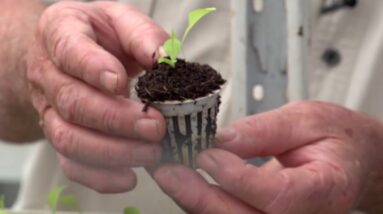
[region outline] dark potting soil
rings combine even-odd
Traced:
[[[151,71],[146,71],[144,75],[140,77],[136,86],[137,96],[143,101],[149,103],[155,101],[177,100],[182,101],[188,99],[195,99],[206,95],[218,89],[226,82],[218,72],[208,65],[204,65],[186,61],[179,58],[174,68],[167,64],[163,63],[156,63]]]

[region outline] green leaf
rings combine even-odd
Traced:
[[[4,195],[1,195],[0,198],[0,209],[4,209],[5,207],[5,200]]]
[[[205,16],[214,11],[216,11],[216,8],[212,7],[207,8],[199,9],[193,11],[189,13],[188,22],[188,26],[183,36],[182,43],[186,40],[185,39],[190,31],[195,25],[197,23]]]
[[[55,214],[56,213],[59,205],[61,204],[65,206],[71,207],[77,209],[79,209],[79,204],[75,196],[71,195],[62,195],[62,193],[66,187],[65,186],[61,186],[54,188],[48,195],[47,201],[52,213],[53,214]]]
[[[5,200],[3,195],[1,195],[0,198],[0,214],[8,214],[5,210]]]
[[[167,58],[163,57],[158,59],[158,63],[164,63],[168,64],[173,67],[175,67],[175,65],[176,61],[172,61],[174,60]]]
[[[128,207],[124,209],[124,214],[140,214],[140,212],[138,208],[134,207]]]
[[[217,9],[213,7],[209,7],[209,8],[198,9],[193,11],[189,13],[188,22],[188,26],[183,36],[182,42],[178,39],[175,32],[173,31],[170,38],[166,41],[165,42],[163,46],[165,52],[169,58],[164,58],[166,57],[159,58],[158,63],[166,63],[173,67],[175,67],[175,62],[176,64],[178,56],[180,53],[182,48],[182,44],[190,31],[203,17],[212,12],[216,10]]]
[[[49,192],[47,200],[48,205],[51,210],[51,212],[52,214],[56,214],[58,205],[59,204],[60,196],[63,191],[65,188],[65,186],[60,186],[55,188],[50,192]]]
[[[63,195],[65,196],[61,196],[59,200],[59,203],[66,206],[76,208],[80,207],[79,206],[79,204],[75,196],[71,195]]]
[[[166,53],[171,59],[172,61],[176,61],[179,54],[181,50],[181,46],[182,46],[181,42],[177,37],[175,32],[173,31],[170,38],[164,43],[163,47]]]

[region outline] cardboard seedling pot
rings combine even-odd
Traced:
[[[167,124],[167,132],[163,142],[163,161],[181,163],[196,169],[195,158],[199,152],[207,148],[211,147],[215,136],[217,126],[216,124],[216,120],[219,108],[220,100],[219,90],[218,90],[204,97],[198,98],[194,100],[178,101],[153,102],[152,106],[161,112],[165,117]]]

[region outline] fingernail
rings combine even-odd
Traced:
[[[153,52],[152,56],[152,60],[155,62],[157,60],[159,59],[157,58],[164,57],[167,55],[163,47],[162,46],[160,47]]]
[[[151,119],[145,119],[147,118],[143,119],[137,120],[134,126],[134,130],[138,137],[148,140],[156,140],[159,136],[160,135],[159,130],[159,122],[155,120]]]
[[[115,92],[117,88],[118,82],[118,78],[117,74],[114,73],[109,71],[106,71],[101,74],[100,81],[104,88],[108,90],[108,91]]]
[[[219,129],[216,134],[216,142],[217,144],[229,142],[234,140],[237,136],[237,132],[232,128],[222,128],[224,129]]]
[[[179,188],[182,183],[182,182],[179,177],[173,170],[167,169],[159,169],[155,174],[155,178],[160,185],[162,189],[164,189],[165,192],[172,194],[176,193],[179,189]]]
[[[158,50],[160,57],[164,57],[167,56],[167,55],[163,46],[161,46],[161,48],[160,46]]]
[[[145,42],[142,44],[140,52],[143,54],[141,57],[147,57],[145,58],[152,57],[153,52],[157,52],[161,43],[157,41],[147,41],[149,42]]]

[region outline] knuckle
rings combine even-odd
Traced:
[[[218,207],[216,206],[212,206],[210,205],[214,203],[209,203],[207,198],[206,201],[207,205],[204,211],[206,211],[203,213],[214,213],[227,214],[231,214],[234,209],[233,204],[228,202],[226,198],[221,196],[222,192],[221,194],[222,190],[219,187],[213,184],[211,184],[209,185],[210,193],[211,191],[214,195],[214,199],[210,199],[217,201],[219,205]],[[206,198],[208,197],[206,196],[205,196]]]
[[[208,197],[211,197],[211,195],[201,195],[201,197],[197,197],[197,199],[192,207],[196,210],[200,210],[197,212],[202,213],[215,213],[213,212],[212,211],[212,207],[210,205],[211,200],[208,200]]]
[[[58,20],[62,20],[66,15],[69,8],[70,9],[76,7],[80,4],[75,2],[60,1],[52,5],[45,9],[41,16],[37,29],[38,29],[38,32],[45,32],[52,26],[52,22],[54,22]]]
[[[102,114],[101,121],[102,126],[105,126],[102,128],[106,129],[106,131],[114,133],[117,133],[120,126],[119,123],[119,116],[115,110],[110,109],[106,109]]]
[[[62,9],[67,7],[68,6],[73,5],[73,3],[71,2],[60,1],[62,2],[58,2],[54,4],[53,4],[50,6],[45,10],[45,14],[58,14],[56,13],[62,10]]]
[[[27,81],[28,81],[34,84],[38,84],[37,83],[40,78],[37,77],[40,76],[38,71],[39,69],[37,67],[33,66],[32,68],[32,66],[28,68],[26,74]]]
[[[65,65],[65,63],[60,64],[58,60],[66,62],[68,55],[69,50],[79,44],[79,39],[81,39],[82,34],[80,33],[85,33],[90,36],[94,36],[91,30],[91,27],[87,28],[83,26],[88,25],[89,25],[88,21],[89,17],[82,6],[82,3],[63,2],[49,8],[47,10],[43,15],[38,25],[37,32],[38,38],[44,41],[44,45],[48,50],[52,58],[60,65]]]
[[[63,125],[59,125],[55,127],[54,126],[53,131],[52,142],[57,151],[61,154],[65,156],[67,156],[72,153],[75,149],[74,148],[75,143],[74,142],[74,136],[72,131],[68,128]]]
[[[231,204],[226,201],[225,198],[220,195],[220,189],[214,185],[209,185],[209,192],[211,192],[211,194],[201,194],[198,198],[197,196],[195,200],[192,204],[191,202],[191,207],[188,209],[193,213],[197,213],[210,214],[214,213],[227,214],[232,213],[233,208]],[[213,207],[212,204],[216,204]]]
[[[253,194],[252,193],[253,188],[252,186],[252,182],[249,180],[254,177],[254,176],[251,170],[243,170],[231,181],[227,181],[229,182],[233,182],[234,186],[233,184],[234,189],[236,189],[241,190],[241,194],[248,198],[251,198]]]
[[[109,163],[108,165],[114,166],[122,164],[121,163],[122,158],[121,160],[120,154],[118,151],[114,150],[109,146],[105,146],[101,151],[103,157],[102,159],[107,160],[108,164]]]
[[[36,87],[30,86],[29,89],[31,95],[30,96],[32,106],[35,108],[38,114],[38,115],[42,116],[44,115],[44,111],[47,109],[48,105],[48,104],[42,90]]]
[[[60,11],[61,7],[61,5],[65,2],[58,2],[54,4],[53,4],[45,9],[41,15],[40,22],[38,23],[42,24],[38,26],[38,28],[40,31],[44,31],[45,28],[51,19],[52,17],[56,17],[58,11]]]
[[[236,123],[235,126],[237,130],[244,130],[245,135],[255,135],[260,139],[274,139],[275,135],[275,132],[273,127],[271,126],[281,126],[283,121],[283,120],[276,121],[275,123],[271,124],[270,121],[270,115],[266,114],[261,114],[254,117],[252,117],[246,118],[241,122]],[[264,155],[267,149],[267,147],[263,146],[259,146],[258,151],[260,155]],[[252,138],[244,138],[244,140],[246,140],[252,143]]]
[[[78,8],[80,8],[84,6],[84,4],[79,2],[67,1],[60,1],[50,6],[44,11],[43,16],[50,17],[57,17],[57,15],[61,15],[65,14],[69,11],[72,11]]]
[[[73,167],[71,162],[65,158],[61,157],[60,160],[60,165],[62,169],[64,174],[69,180],[74,181],[78,181],[77,171],[76,168]]]
[[[225,197],[221,197],[219,192],[220,192],[219,188],[213,185],[210,185],[209,189],[214,194],[202,195],[204,196],[198,198],[199,202],[195,205],[199,207],[195,207],[200,211],[197,213],[211,214],[215,213],[226,214],[232,213],[233,208],[232,205],[225,200]],[[210,204],[217,204],[218,202],[219,206],[213,206]],[[214,201],[214,203],[210,202]]]
[[[60,2],[59,2],[53,5],[53,7],[59,9],[59,10],[68,8],[72,8],[72,7],[80,5],[79,3],[75,2],[70,2],[62,1]]]
[[[357,194],[354,193],[361,191],[360,190],[360,185],[358,185],[358,181],[355,178],[355,176],[352,176],[351,173],[346,171],[344,167],[339,166],[333,163],[330,163],[326,166],[330,169],[327,169],[332,173],[329,173],[333,176],[329,179],[328,184],[328,191],[329,195],[332,194],[336,194],[339,201],[341,201],[347,204],[351,203],[351,202],[356,200]]]
[[[131,148],[127,149],[126,153],[121,153],[121,158],[121,159],[125,160],[125,163],[132,166],[150,166],[157,163],[161,158],[162,154],[161,149],[158,145],[151,145],[149,146],[137,147],[133,149]],[[140,154],[137,150],[141,150],[141,152],[145,150],[145,155]],[[129,155],[122,156],[124,154],[128,154]]]
[[[54,42],[52,43],[51,52],[53,56],[52,57],[56,62],[59,66],[60,66],[65,70],[66,70],[66,66],[68,61],[67,54],[70,50],[74,35],[71,33],[61,34],[63,33],[58,33],[58,29],[53,32],[52,37]]]
[[[157,31],[157,29],[154,24],[154,23],[149,20],[145,19],[143,19],[135,24],[137,24],[137,31],[135,31],[131,34],[132,38],[134,38],[138,39],[143,38],[142,35],[152,34],[152,33]]]
[[[162,31],[160,31],[158,27],[156,27],[154,23],[149,20],[143,19],[139,22],[137,22],[137,30],[133,32],[132,33],[128,41],[130,41],[129,46],[132,50],[136,50],[141,47],[144,43],[148,42],[148,40],[154,38],[148,36],[151,35],[161,35]],[[143,37],[142,35],[148,35]]]
[[[281,180],[279,191],[275,192],[273,196],[269,197],[273,199],[274,200],[265,201],[264,206],[260,206],[259,209],[266,211],[268,213],[284,213],[288,210],[289,206],[289,205],[293,199],[290,195],[288,191],[295,191],[294,184],[290,177],[285,172],[281,172],[277,175],[280,176]]]
[[[43,76],[44,73],[52,69],[52,65],[48,59],[41,57],[34,57],[33,59],[29,59],[28,62],[28,66],[26,72],[26,80],[36,85],[42,85],[40,84],[45,82],[41,81],[44,79]]]
[[[334,181],[324,174],[329,172],[328,169],[322,167],[322,166],[317,165],[307,166],[308,173],[307,177],[312,179],[308,179],[308,185],[304,194],[309,198],[314,201],[318,201],[316,202],[319,203],[325,199],[328,199],[333,189],[334,185]]]
[[[136,164],[140,162],[139,161],[137,158],[137,155],[135,154],[134,149],[129,149],[131,148],[127,149],[126,148],[125,152],[120,154],[120,158],[122,158],[119,160],[125,160],[123,161],[126,166],[131,166]]]
[[[78,73],[77,76],[83,79],[90,79],[94,76],[95,76],[94,72],[91,68],[91,66],[96,64],[97,62],[97,56],[98,54],[94,51],[85,51],[79,56],[78,61],[78,68],[80,68],[77,73]]]
[[[58,89],[56,96],[56,102],[57,108],[61,116],[65,119],[69,121],[75,120],[77,121],[81,121],[81,115],[83,115],[84,111],[84,109],[81,103],[82,98],[79,94],[78,86],[74,83],[67,83],[69,84],[65,84]]]
[[[58,66],[65,71],[70,73],[75,76],[82,79],[95,79],[94,69],[91,68],[96,66],[102,58],[98,57],[98,54],[96,50],[86,50],[78,51],[76,47],[79,44],[83,43],[83,41],[87,41],[89,39],[81,33],[65,33],[54,37],[58,37],[54,41],[51,51],[52,57]]]

